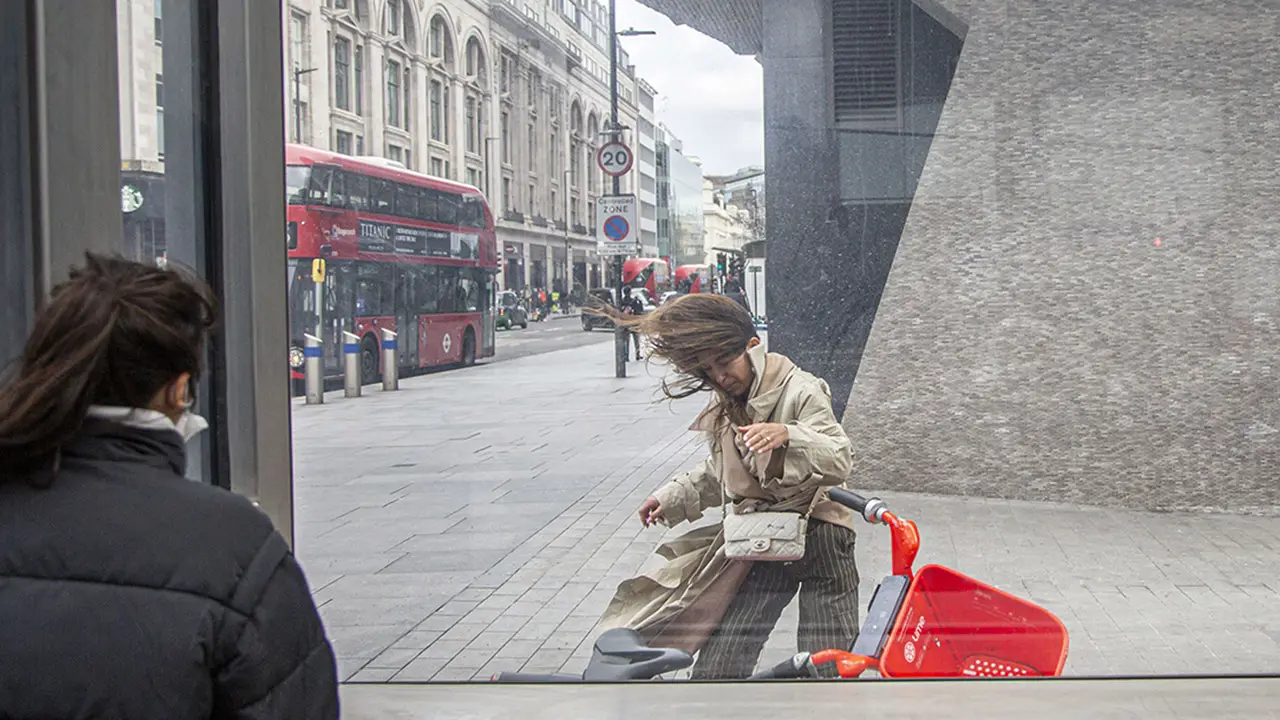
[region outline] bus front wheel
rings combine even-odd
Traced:
[[[471,328],[467,328],[464,335],[462,354],[462,363],[464,367],[475,365],[476,359],[476,349],[475,334]]]
[[[361,345],[361,367],[362,383],[375,382],[380,379],[378,349],[377,343],[372,335],[365,335]]]

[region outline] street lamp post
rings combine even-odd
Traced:
[[[611,111],[609,133],[613,140],[621,140],[622,130],[619,119],[618,58],[618,37],[626,36],[654,35],[655,31],[645,31],[629,28],[620,32],[616,26],[616,0],[609,0],[610,45],[610,89]],[[617,378],[625,378],[628,355],[627,331],[619,325],[615,330],[615,373]],[[615,284],[619,309],[621,309],[623,286],[623,269],[625,256],[616,256],[614,260]],[[621,195],[621,176],[614,176],[612,180],[612,195]]]
[[[294,107],[295,135],[294,142],[302,144],[302,118],[300,93],[302,76],[318,70],[318,68],[297,68],[293,69],[294,93],[293,103]]]

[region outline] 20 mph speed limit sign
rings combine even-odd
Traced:
[[[597,153],[597,163],[601,170],[608,175],[614,177],[620,177],[630,171],[634,162],[634,155],[629,147],[619,141],[612,141],[602,146]]]

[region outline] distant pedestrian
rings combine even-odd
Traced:
[[[247,499],[211,485],[186,479],[186,443],[208,425],[190,410],[216,308],[210,288],[175,271],[113,258],[89,256],[86,267],[72,272],[37,319],[11,380],[0,389],[0,692],[0,714],[5,717],[174,719],[269,718],[338,718],[336,663],[301,568],[267,516]]]
[[[736,280],[731,280],[726,285],[725,296],[737,303],[751,315],[752,311],[746,295],[741,286]]]
[[[621,305],[622,311],[624,315],[636,317],[643,315],[645,310],[643,301],[638,297],[638,293],[633,293],[631,286],[624,286]],[[633,328],[629,328],[627,335],[629,342],[634,344],[635,350],[635,358],[638,362],[643,359],[641,348],[641,341],[640,334]]]

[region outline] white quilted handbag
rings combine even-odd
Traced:
[[[766,561],[789,562],[798,560],[804,557],[807,526],[807,517],[795,512],[755,512],[740,514],[730,512],[724,518],[723,523],[725,556],[729,558]]]
[[[724,550],[727,558],[782,562],[791,562],[804,558],[808,515],[821,497],[821,490],[817,489],[805,512],[783,511],[765,511],[740,513],[728,512],[723,516]],[[722,483],[722,513],[729,499]]]

